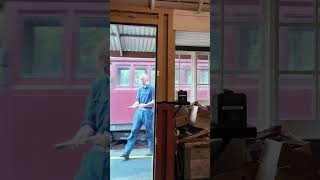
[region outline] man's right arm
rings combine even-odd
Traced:
[[[91,85],[89,92],[86,109],[85,116],[81,124],[81,126],[80,128],[73,137],[73,138],[71,139],[76,140],[88,137],[94,135],[96,130],[95,123],[96,125],[95,118],[95,106],[94,97],[95,97],[98,86],[98,81],[94,81]]]
[[[140,88],[137,93],[136,99],[132,106],[128,107],[131,108],[137,108],[139,105],[140,104],[139,100],[140,92]]]

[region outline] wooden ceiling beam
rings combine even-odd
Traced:
[[[204,2],[204,0],[199,0],[198,11],[196,12],[200,13],[202,10]]]
[[[151,9],[153,10],[155,7],[155,0],[151,0]]]
[[[186,10],[197,11],[199,7],[199,3],[181,2],[183,1],[179,2],[162,1],[158,1],[156,0],[155,3],[156,3],[156,7],[159,8],[177,9]],[[210,11],[210,4],[207,4],[203,3],[202,7],[202,11]]]

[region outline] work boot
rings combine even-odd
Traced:
[[[129,160],[129,156],[125,154],[123,154],[119,156],[124,158],[124,160]]]

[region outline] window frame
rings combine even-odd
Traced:
[[[17,20],[17,26],[19,34],[17,39],[15,42],[17,45],[16,49],[20,53],[17,53],[16,58],[19,60],[11,63],[13,64],[12,69],[13,79],[16,84],[22,84],[20,85],[27,84],[61,84],[65,81],[67,74],[66,64],[67,62],[67,52],[65,51],[65,47],[68,47],[68,40],[66,39],[67,35],[68,24],[66,18],[67,16],[65,11],[60,11],[44,12],[35,10],[31,12],[27,11],[21,11],[17,12],[18,17]],[[61,74],[56,77],[50,77],[22,75],[22,68],[23,54],[24,40],[25,42],[24,33],[25,28],[24,26],[25,18],[30,16],[43,17],[52,17],[56,18],[60,21],[62,25],[63,33],[61,48]]]
[[[102,15],[108,18],[107,8],[109,3],[102,2],[88,3],[90,2],[76,3],[77,4],[67,2],[57,3],[52,2],[50,6],[44,2],[33,3],[27,2],[6,2],[5,21],[5,33],[9,32],[12,34],[16,34],[16,38],[11,38],[9,41],[5,38],[7,59],[12,59],[8,63],[8,67],[10,67],[10,71],[8,71],[8,85],[12,86],[12,88],[26,89],[47,89],[59,85],[59,89],[75,89],[84,90],[88,89],[88,84],[96,78],[85,78],[73,80],[72,75],[73,77],[72,66],[75,61],[74,48],[73,48],[75,37],[74,31],[75,33],[77,31],[76,22],[76,17],[78,13],[84,16],[82,17]],[[61,78],[56,78],[34,77],[26,78],[20,77],[20,70],[23,35],[23,20],[20,16],[23,14],[41,15],[45,16],[58,14],[60,21],[63,21],[64,29],[63,46],[68,48],[63,48],[65,51],[62,57],[63,67]],[[17,23],[10,23],[15,22]]]
[[[209,72],[210,66],[210,52],[198,51],[178,51],[178,50],[174,53],[176,53],[176,60],[178,57],[179,61],[179,65],[180,63],[180,56],[183,55],[190,55],[191,57],[191,66],[185,65],[180,66],[175,66],[175,70],[179,69],[179,83],[175,84],[175,89],[177,89],[177,87],[186,87],[190,86],[190,89],[188,88],[185,90],[190,91],[190,96],[188,92],[188,95],[190,98],[189,101],[194,102],[198,100],[197,91],[198,88],[199,90],[199,85],[203,90],[203,86],[207,86],[209,93],[210,91],[210,82],[208,84],[204,85],[198,83],[198,65],[197,61],[199,55],[203,55],[208,56],[208,66],[206,67],[202,67],[208,70],[208,75],[210,75],[210,71]],[[191,74],[191,83],[189,84],[186,83],[186,71],[189,70]],[[210,76],[209,77],[208,79],[210,80]],[[175,64],[177,63],[176,61]]]
[[[295,23],[290,20],[286,20],[289,22],[281,21],[281,17],[278,12],[277,20],[278,18],[278,24],[276,24],[279,35],[281,28],[286,28],[290,33],[290,28],[295,29],[311,29],[313,33],[314,40],[313,45],[314,50],[313,59],[313,65],[312,70],[286,70],[280,69],[280,55],[278,55],[277,64],[279,68],[277,76],[278,83],[278,87],[277,91],[280,95],[281,86],[280,81],[281,76],[294,76],[301,77],[307,75],[312,77],[313,84],[310,86],[312,90],[311,107],[312,107],[311,111],[313,112],[311,119],[303,119],[305,121],[316,121],[320,120],[319,113],[319,104],[320,106],[319,91],[320,88],[318,80],[320,71],[318,64],[319,64],[319,56],[318,52],[319,48],[319,36],[320,24],[318,14],[318,8],[320,8],[316,6],[320,4],[320,0],[314,0],[313,6],[314,12],[314,17],[312,21]],[[301,118],[282,118],[280,115],[280,106],[278,106],[278,117],[278,121],[298,121],[302,120]],[[277,35],[276,43],[280,43],[280,39]],[[276,8],[277,8],[280,13],[280,6],[278,3]],[[279,94],[278,96],[278,105],[280,104],[279,102]],[[289,57],[289,51],[288,54]]]
[[[3,54],[0,53],[0,56],[4,56],[2,57],[0,57],[0,59],[3,58],[3,62],[0,62],[0,70],[1,68],[0,77],[1,75],[3,79],[0,78],[0,88],[6,86],[8,79],[8,62],[6,62],[5,55],[6,53],[5,48],[3,44],[4,40],[3,41],[4,36],[3,36],[5,28],[4,29],[5,23],[5,15],[3,7],[1,5],[0,10],[0,17],[2,18],[2,22],[0,21],[2,24],[0,25],[2,28],[0,30],[0,48]]]
[[[225,14],[221,14],[226,6],[224,1],[217,3],[216,9],[217,13],[215,17],[221,16],[221,20],[217,21],[217,19],[211,17],[211,24],[216,23],[215,28],[211,28],[211,33],[216,33],[215,36],[220,36],[220,39],[216,39],[217,42],[211,41],[212,45],[211,46],[212,49],[216,48],[218,51],[210,51],[218,54],[217,58],[212,52],[210,55],[210,61],[218,64],[217,66],[213,66],[213,69],[210,69],[210,81],[213,81],[213,78],[218,81],[215,85],[211,84],[210,86],[212,90],[210,90],[211,98],[215,94],[223,91],[226,85],[225,80],[228,75],[235,75],[253,77],[253,78],[258,77],[258,80],[260,80],[259,76],[261,72],[260,67],[254,70],[246,69],[229,69],[225,67],[224,59],[226,46],[225,43],[225,29],[230,27],[239,28],[239,30],[246,28],[248,29],[257,28],[258,34],[258,38],[262,37],[260,33],[261,25],[257,19],[260,19],[260,14],[258,14],[257,18],[253,19],[238,19],[240,20],[234,19],[230,20],[230,19],[225,20]],[[253,123],[258,122],[254,120],[259,118],[259,110],[257,110],[255,119],[248,117],[248,122]],[[262,40],[258,41],[260,51],[258,52],[262,53]],[[257,12],[261,11],[262,0],[260,0],[258,7],[261,10]],[[249,87],[253,90],[257,88],[257,86],[254,85]],[[239,88],[233,84],[231,87],[227,87],[232,89],[234,87]],[[257,94],[259,95],[260,87],[258,86],[258,90]],[[242,89],[246,89],[244,86]],[[239,53],[238,51],[234,53]],[[239,54],[237,54],[240,58]]]
[[[74,84],[81,84],[89,82],[95,79],[97,77],[94,75],[83,75],[77,76],[77,69],[79,65],[80,61],[80,48],[81,47],[76,44],[80,44],[80,32],[81,24],[80,22],[81,18],[106,18],[106,17],[105,13],[99,11],[90,13],[83,11],[78,12],[78,11],[74,14],[73,18],[77,20],[73,22],[73,33],[72,35],[73,39],[72,43],[74,43],[72,51],[72,62],[75,64],[71,70],[71,79]],[[106,29],[106,37],[109,38],[109,29]],[[96,63],[96,61],[94,58],[94,63]]]
[[[132,86],[132,77],[131,79],[133,71],[131,67],[131,66],[122,65],[118,65],[115,67],[116,73],[116,77],[118,77],[114,79],[114,84],[112,85],[116,88],[114,89],[124,89],[131,88]],[[127,69],[129,70],[128,85],[120,85],[119,82],[119,78],[120,78],[119,74],[119,70],[121,70],[122,69]]]
[[[262,23],[248,20],[245,22],[239,21],[229,22],[231,21],[225,22],[223,11],[225,7],[224,1],[218,2],[215,9],[217,13],[215,16],[211,16],[211,24],[215,22],[215,27],[211,27],[211,32],[215,31],[221,37],[214,43],[211,48],[217,48],[217,53],[215,54],[211,53],[211,62],[217,61],[221,66],[216,69],[211,69],[210,71],[211,81],[214,76],[218,76],[219,81],[217,89],[221,92],[224,87],[224,74],[255,74],[259,75],[260,71],[228,71],[224,69],[223,65],[224,39],[224,28],[231,25],[236,26],[258,26],[260,30],[264,21],[271,23],[271,33],[267,36],[263,34],[258,35],[263,39],[267,37],[272,40],[271,42],[260,41],[259,44],[268,46],[273,45],[267,50],[271,50],[276,57],[272,57],[271,67],[266,69],[269,73],[265,80],[266,82],[270,83],[274,86],[274,90],[267,89],[269,98],[273,99],[269,102],[259,102],[259,104],[265,104],[270,107],[271,106],[276,107],[267,109],[263,106],[258,113],[258,119],[265,122],[254,122],[264,126],[267,124],[280,124],[281,121],[285,120],[289,121],[296,120],[303,120],[301,119],[281,119],[279,116],[279,79],[281,75],[301,75],[305,74],[309,75],[313,74],[313,88],[315,92],[313,95],[317,102],[315,103],[316,119],[314,120],[320,120],[320,100],[319,96],[320,90],[320,77],[319,46],[320,41],[319,37],[320,23],[319,18],[320,0],[313,0],[314,17],[311,23],[309,20],[305,21],[298,21],[294,22],[291,20],[281,21],[280,6],[278,1],[266,1],[260,0],[261,7],[265,7],[265,13],[260,12],[259,16],[261,16]],[[314,56],[315,61],[314,70],[310,71],[284,71],[279,69],[279,31],[281,27],[312,27],[314,31],[314,37],[315,41],[314,50],[315,55]],[[266,52],[263,48],[260,53],[271,53],[270,51]],[[260,99],[264,99],[261,92],[258,98]],[[268,119],[264,119],[266,114],[270,114],[266,118],[271,117]],[[271,68],[273,68],[277,70],[272,72]],[[270,81],[276,82],[274,84]],[[260,88],[264,86],[259,85]],[[261,112],[266,110],[268,112]]]

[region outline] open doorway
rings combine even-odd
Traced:
[[[199,32],[177,31],[176,33],[175,72],[175,85],[176,97],[177,95],[177,91],[182,90],[187,91],[188,99],[191,103],[199,101],[205,105],[209,105],[210,89],[209,85],[210,73],[210,32]]]
[[[151,101],[155,102],[156,68],[156,49],[157,30],[156,26],[121,24],[110,23],[110,58],[111,62],[110,71],[111,76],[110,93],[110,130],[112,131],[113,139],[111,144],[110,157],[110,171],[111,179],[142,179],[149,180],[153,179],[153,163],[154,141],[154,117],[155,104]]]
[[[176,124],[177,139],[176,152],[178,161],[176,175],[178,179],[210,179],[210,152],[210,138],[209,140],[210,114],[209,110],[210,108],[210,73],[210,32],[199,32],[177,31],[176,32],[175,85],[176,99],[178,99],[178,92],[182,90],[187,92],[187,98],[191,105],[176,106],[175,122]]]

